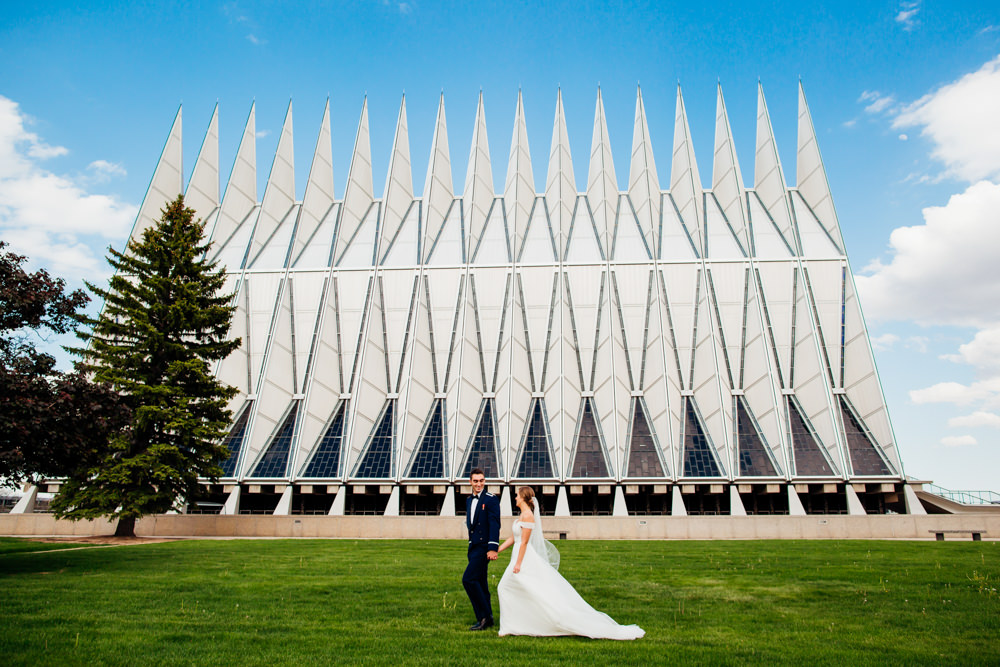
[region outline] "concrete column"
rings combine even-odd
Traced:
[[[629,516],[623,490],[621,486],[615,486],[615,494],[612,515],[616,517],[625,517]]]
[[[806,513],[793,484],[787,484],[787,490],[789,506],[789,514],[793,516],[804,516]]]
[[[555,511],[555,516],[570,516],[570,509],[569,511],[567,492],[565,486],[559,486]]]
[[[510,486],[504,486],[503,489],[500,501],[500,513],[501,517],[509,517],[513,516],[512,505],[512,500]]]
[[[291,514],[291,506],[293,491],[293,486],[288,484],[285,488],[273,513],[276,516],[286,516]]]
[[[342,485],[338,489],[329,513],[330,516],[343,516],[345,512],[346,496],[347,491],[346,490],[347,487]]]
[[[747,514],[736,485],[730,485],[730,514],[733,516],[746,516]]]
[[[18,514],[33,513],[36,505],[38,490],[37,485],[31,485],[28,489],[17,502],[10,512],[12,514]]]
[[[391,492],[384,514],[384,516],[399,516],[400,505],[399,492],[400,486],[394,486]]]
[[[865,515],[867,514],[852,484],[848,483],[845,486],[847,502],[848,515]]]
[[[448,486],[440,515],[441,516],[447,516],[452,517],[456,516],[455,507],[455,495],[453,486]]]
[[[672,499],[671,516],[687,516],[686,508],[684,503],[682,494],[679,486],[675,485],[672,488]]]
[[[239,485],[235,485],[226,500],[220,512],[220,515],[239,515],[239,503],[241,488]]]
[[[925,515],[928,514],[914,491],[912,486],[908,484],[904,484],[903,487],[904,497],[907,513],[913,515]]]

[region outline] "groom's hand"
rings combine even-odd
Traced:
[[[487,556],[488,560],[493,561],[497,560],[498,558],[498,552],[496,551],[488,551]]]

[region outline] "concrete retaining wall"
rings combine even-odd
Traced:
[[[953,515],[880,515],[738,516],[544,517],[546,537],[557,540],[561,532],[569,539],[934,539],[933,530],[984,530],[984,539],[1000,539],[1000,515],[957,514]],[[464,517],[411,516],[397,517],[369,516],[273,516],[158,515],[146,517],[137,522],[136,535],[154,537],[351,538],[466,539]],[[60,521],[47,514],[0,515],[0,535],[23,536],[85,536],[114,534],[115,523],[105,521]],[[947,534],[946,539],[971,539],[969,534]],[[511,518],[503,520],[503,535],[509,535]]]

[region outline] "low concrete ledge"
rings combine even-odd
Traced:
[[[991,539],[1000,534],[1000,515],[973,515],[905,515],[707,516],[545,517],[545,532],[551,538],[563,533],[570,539],[897,539],[933,540],[935,531],[980,531]],[[363,516],[157,515],[143,518],[136,525],[136,535],[155,537],[294,538],[425,539],[466,539],[464,517],[412,516]],[[59,520],[48,514],[0,515],[0,534],[11,536],[85,536],[114,534],[115,523],[101,520],[75,522]],[[512,518],[503,518],[502,532],[509,535]]]

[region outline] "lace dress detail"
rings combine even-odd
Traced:
[[[636,625],[620,625],[609,616],[592,608],[576,591],[568,581],[529,545],[525,552],[520,571],[515,575],[513,568],[521,549],[523,529],[533,529],[535,524],[516,520],[513,525],[514,544],[511,550],[511,559],[497,587],[500,607],[499,635],[559,636],[570,635],[623,640],[636,639],[645,635],[644,631]]]

